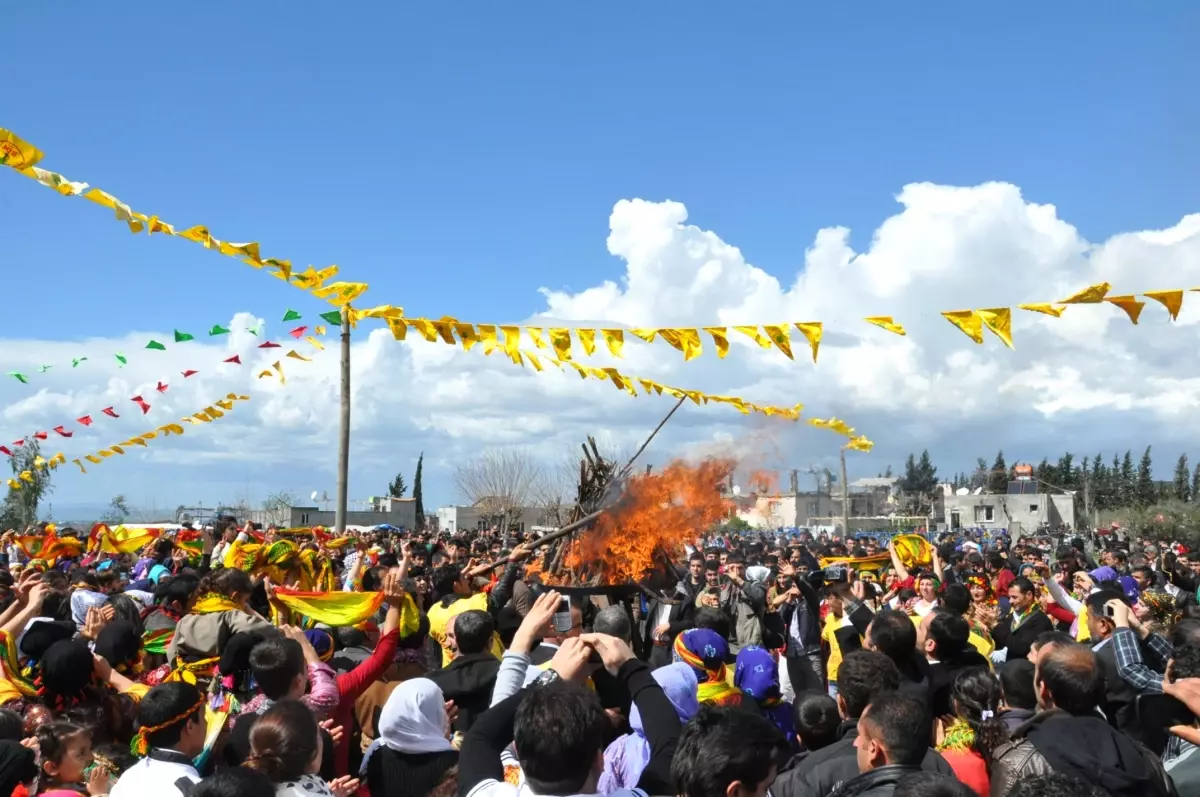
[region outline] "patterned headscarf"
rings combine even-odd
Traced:
[[[769,651],[758,646],[749,645],[743,648],[737,655],[734,678],[735,686],[755,700],[766,718],[778,727],[790,739],[794,737],[794,720],[791,706],[782,700],[778,664]]]
[[[673,660],[687,664],[696,674],[699,685],[698,696],[701,703],[713,703],[719,705],[736,705],[741,703],[741,692],[727,683],[725,660],[728,654],[728,644],[720,635],[709,629],[697,629],[686,630],[677,636],[673,648]]]

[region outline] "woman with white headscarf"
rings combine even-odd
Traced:
[[[364,757],[360,774],[366,781],[371,797],[425,797],[447,778],[454,776],[459,754],[448,741],[447,709],[441,689],[430,679],[418,678],[404,681],[394,689],[382,710],[377,728],[379,735]]]

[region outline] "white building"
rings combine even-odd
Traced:
[[[496,524],[496,519],[493,513],[478,506],[453,505],[437,508],[438,529],[440,533],[453,535],[463,531],[487,529]],[[507,517],[509,531],[517,533],[531,532],[534,526],[545,526],[558,527],[554,522],[547,522],[546,510],[536,507],[525,507]]]

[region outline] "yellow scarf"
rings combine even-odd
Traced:
[[[334,627],[345,626],[354,626],[373,616],[383,603],[383,594],[379,592],[348,592],[342,591],[310,592],[278,587],[275,593],[276,600],[288,608],[291,612]],[[414,628],[419,617],[415,604],[409,599],[402,607],[402,627],[406,622]]]
[[[233,610],[240,610],[243,608],[227,597],[214,593],[208,593],[197,599],[193,605],[190,613],[199,615],[216,613]]]

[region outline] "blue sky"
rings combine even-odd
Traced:
[[[3,56],[9,89],[0,122],[44,149],[44,166],[108,190],[134,206],[180,225],[203,223],[224,240],[260,240],[265,255],[342,268],[343,278],[370,282],[372,300],[403,305],[409,313],[493,321],[518,320],[545,307],[537,288],[579,290],[622,275],[622,264],[604,249],[608,214],[621,198],[683,201],[693,222],[741,248],[747,260],[788,282],[819,227],[848,225],[856,248],[865,248],[903,185],[917,180],[966,186],[997,179],[1017,184],[1030,201],[1051,203],[1091,241],[1125,230],[1168,226],[1196,207],[1198,105],[1190,99],[1200,59],[1192,34],[1200,23],[1200,5],[1183,2],[1098,7],[1086,2],[1010,3],[989,10],[970,3],[593,3],[309,4],[218,2],[139,9],[101,4],[22,3],[6,10]],[[329,309],[246,267],[178,241],[131,237],[91,204],[62,199],[13,175],[0,174],[0,253],[8,299],[39,310],[0,314],[0,339],[75,340],[141,329],[199,328],[244,310],[272,317],[288,306],[308,313]]]

